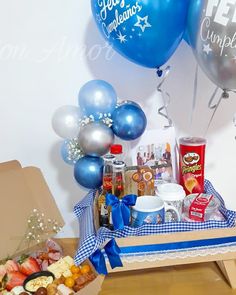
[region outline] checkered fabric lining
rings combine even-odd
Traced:
[[[93,201],[95,196],[96,190],[91,190],[85,197],[85,198],[74,207],[74,212],[78,218],[80,227],[80,245],[74,258],[76,263],[79,264],[85,260],[99,248],[107,241],[113,238],[121,238],[131,236],[140,236],[160,234],[178,232],[195,231],[217,228],[235,227],[236,212],[226,209],[224,201],[220,195],[208,180],[205,180],[205,192],[214,195],[219,199],[221,204],[220,211],[225,216],[225,221],[218,221],[194,222],[179,222],[171,223],[171,222],[158,225],[144,225],[138,228],[134,228],[126,226],[123,230],[112,231],[111,230],[101,227],[96,234],[93,222]]]

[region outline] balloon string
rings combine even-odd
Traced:
[[[158,110],[158,114],[168,120],[168,125],[164,126],[164,128],[168,128],[173,126],[173,123],[169,115],[168,111],[168,107],[171,101],[171,98],[169,93],[165,91],[165,93],[162,89],[161,90],[162,86],[169,75],[170,71],[170,66],[167,66],[164,70],[158,69],[157,68],[157,73],[158,77],[162,77],[162,79],[158,85],[157,87],[157,91],[161,93],[163,100],[163,106],[161,106]],[[164,110],[165,112],[162,111]]]
[[[209,101],[208,106],[209,109],[215,109],[217,107],[217,103],[213,105],[214,99],[219,89],[217,86],[213,93]]]
[[[205,138],[210,127],[216,113],[222,100],[222,99],[226,99],[229,98],[229,94],[227,90],[223,90],[223,92],[220,97],[218,101],[216,101],[218,102],[213,104],[214,100],[215,97],[217,93],[219,88],[217,87],[214,91],[209,101],[208,105],[209,109],[213,110],[213,112],[208,124],[207,128],[205,132]]]
[[[192,125],[194,113],[196,106],[197,97],[198,81],[198,64],[196,64],[195,76],[194,83],[193,96],[192,107],[190,115],[190,127],[191,129]]]
[[[234,127],[236,127],[236,116],[234,114],[233,121]],[[236,141],[236,137],[235,135],[235,139]]]

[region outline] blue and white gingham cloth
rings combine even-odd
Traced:
[[[140,236],[160,234],[178,232],[195,231],[217,228],[235,227],[236,212],[226,209],[224,201],[220,195],[208,180],[205,180],[205,192],[214,195],[219,199],[221,204],[220,209],[225,218],[225,221],[214,221],[214,220],[203,222],[170,222],[162,224],[144,225],[138,228],[134,228],[126,226],[123,230],[112,231],[102,227],[96,233],[93,220],[93,203],[96,192],[96,190],[90,191],[81,202],[78,203],[74,208],[74,212],[78,218],[80,227],[80,245],[74,258],[76,264],[79,264],[92,255],[97,249],[102,247],[105,242],[113,238],[122,238],[130,236]]]

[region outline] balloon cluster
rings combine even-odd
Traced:
[[[52,119],[52,126],[54,130],[60,137],[64,138],[61,148],[61,155],[66,163],[74,165],[74,176],[78,183],[86,188],[93,189],[100,187],[102,183],[103,161],[102,156],[109,152],[110,147],[113,143],[116,136],[124,140],[134,140],[141,136],[145,130],[147,123],[146,117],[142,109],[137,103],[130,101],[124,101],[118,104],[116,92],[110,84],[102,80],[93,80],[88,82],[80,89],[79,96],[79,106],[63,106],[56,110]]]

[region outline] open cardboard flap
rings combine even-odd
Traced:
[[[22,168],[18,161],[11,161],[4,163],[0,163],[0,197],[1,203],[0,222],[1,226],[0,235],[0,260],[8,257],[9,256],[15,256],[23,252],[28,250],[27,243],[22,242],[26,233],[28,225],[28,220],[34,209],[37,209],[37,211],[44,214],[44,219],[56,220],[60,226],[64,226],[64,221],[56,205],[56,203],[50,191],[40,170],[35,167],[28,167]],[[77,294],[82,295],[84,294],[97,295],[100,289],[105,276],[98,275],[96,279],[81,290]],[[30,244],[31,248],[38,244],[36,240]]]
[[[15,161],[10,161],[12,162],[0,163],[0,189],[1,209],[0,220],[1,228],[0,259],[6,258],[8,256],[15,255],[27,249],[26,243],[22,243],[27,230],[27,221],[34,209],[36,209],[45,214],[45,221],[49,218],[58,222],[61,226],[65,225],[63,219],[57,207],[54,199],[46,183],[42,174],[38,168],[30,167],[22,168],[19,162]],[[34,241],[31,244],[32,247],[38,243]]]

